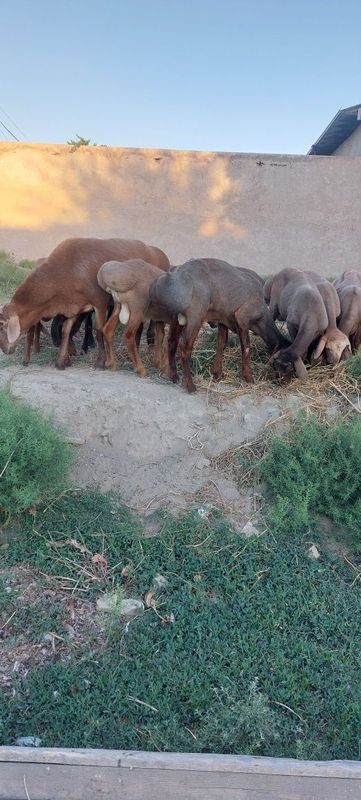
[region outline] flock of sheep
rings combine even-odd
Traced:
[[[42,321],[52,320],[51,332],[54,343],[60,347],[56,365],[61,370],[70,364],[70,357],[74,350],[73,335],[85,321],[84,350],[93,345],[92,315],[95,311],[97,348],[97,367],[116,369],[113,341],[119,321],[125,325],[123,337],[136,370],[142,377],[146,371],[139,355],[139,344],[144,322],[148,320],[147,339],[154,352],[154,363],[176,383],[179,379],[176,366],[178,344],[183,373],[183,385],[190,393],[196,389],[191,373],[191,354],[199,331],[206,322],[218,328],[217,348],[211,372],[216,380],[222,379],[222,360],[229,330],[239,335],[242,354],[242,376],[248,383],[253,381],[249,331],[259,335],[268,347],[274,368],[279,376],[296,374],[303,381],[307,376],[305,361],[319,358],[322,354],[328,363],[335,365],[361,344],[361,274],[350,270],[333,283],[311,271],[284,269],[265,281],[252,270],[233,266],[219,259],[205,258],[194,259],[173,268],[162,250],[139,241],[121,239],[72,238],[64,241],[45,259],[40,260],[0,313],[0,346],[5,354],[12,353],[22,335],[26,334],[23,363],[29,363],[32,348],[38,350]],[[286,339],[274,320],[286,321],[290,339]],[[164,347],[164,324],[169,324],[167,354]]]

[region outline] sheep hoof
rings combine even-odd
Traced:
[[[145,368],[144,367],[136,370],[139,377],[143,378],[147,376],[147,373]]]
[[[194,393],[197,391],[197,387],[195,385],[193,381],[187,381],[183,379],[182,383],[182,387],[187,390],[188,393]]]
[[[168,376],[170,379],[174,384],[178,384],[179,382],[179,376],[177,372],[170,372],[169,371]]]
[[[243,377],[246,383],[251,383],[249,384],[255,383],[255,382],[254,378],[252,374],[246,373]]]
[[[213,373],[212,371],[212,376],[215,381],[218,382],[224,379],[224,375],[222,371],[214,371]]]

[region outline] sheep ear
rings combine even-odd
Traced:
[[[307,371],[305,366],[301,358],[297,357],[294,362],[294,366],[297,377],[302,381],[308,380],[307,379]]]
[[[17,341],[20,335],[21,331],[19,319],[18,315],[12,315],[9,319],[7,327],[7,333],[8,343],[12,344]]]
[[[320,339],[316,348],[313,354],[313,359],[315,360],[321,355],[325,348],[327,341],[327,337],[323,335]]]
[[[350,357],[352,354],[350,345],[348,345],[344,350],[341,356],[341,360],[344,360]]]
[[[271,302],[270,301],[272,285],[273,285],[273,276],[271,276],[271,277],[267,279],[263,287],[264,298],[266,302],[267,303]]]

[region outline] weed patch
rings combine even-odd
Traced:
[[[70,458],[70,450],[62,436],[55,428],[50,420],[43,417],[29,406],[13,400],[6,391],[0,391],[0,509],[7,516],[16,514],[36,504],[42,499],[53,496],[63,488],[67,475],[67,470]]]
[[[288,439],[274,437],[260,465],[260,474],[268,493],[268,504],[267,521],[274,534],[304,534],[310,527],[314,528],[316,514],[323,514],[345,530],[345,535],[357,551],[361,550],[361,421],[357,418],[326,425],[309,418],[303,418],[292,428]]]
[[[346,372],[348,376],[354,380],[359,387],[361,384],[361,352],[357,352],[356,354],[349,358],[345,361],[344,366]]]
[[[32,265],[32,262],[25,260],[18,264],[12,255],[2,250],[0,253],[0,290],[2,295],[8,295],[12,293],[28,275],[28,272]]]

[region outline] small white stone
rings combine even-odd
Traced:
[[[140,614],[144,611],[144,604],[139,600],[130,598],[122,601],[121,606],[121,614],[122,618],[128,620],[132,619]]]
[[[16,746],[23,747],[40,747],[42,742],[42,741],[39,737],[33,736],[27,736],[23,737],[18,737],[15,742]]]
[[[159,588],[163,588],[167,586],[168,584],[168,580],[163,575],[159,574],[157,574],[156,576],[155,574],[154,582]]]
[[[242,530],[242,532],[246,538],[249,538],[253,536],[259,536],[260,533],[258,529],[249,521],[245,524],[245,525]]]
[[[109,593],[101,596],[97,599],[96,603],[98,611],[111,612],[115,610],[119,606],[120,608],[119,596],[115,593]]]
[[[319,550],[318,549],[315,545],[312,545],[308,550],[308,554],[310,558],[312,558],[316,560],[320,559],[321,555]]]

